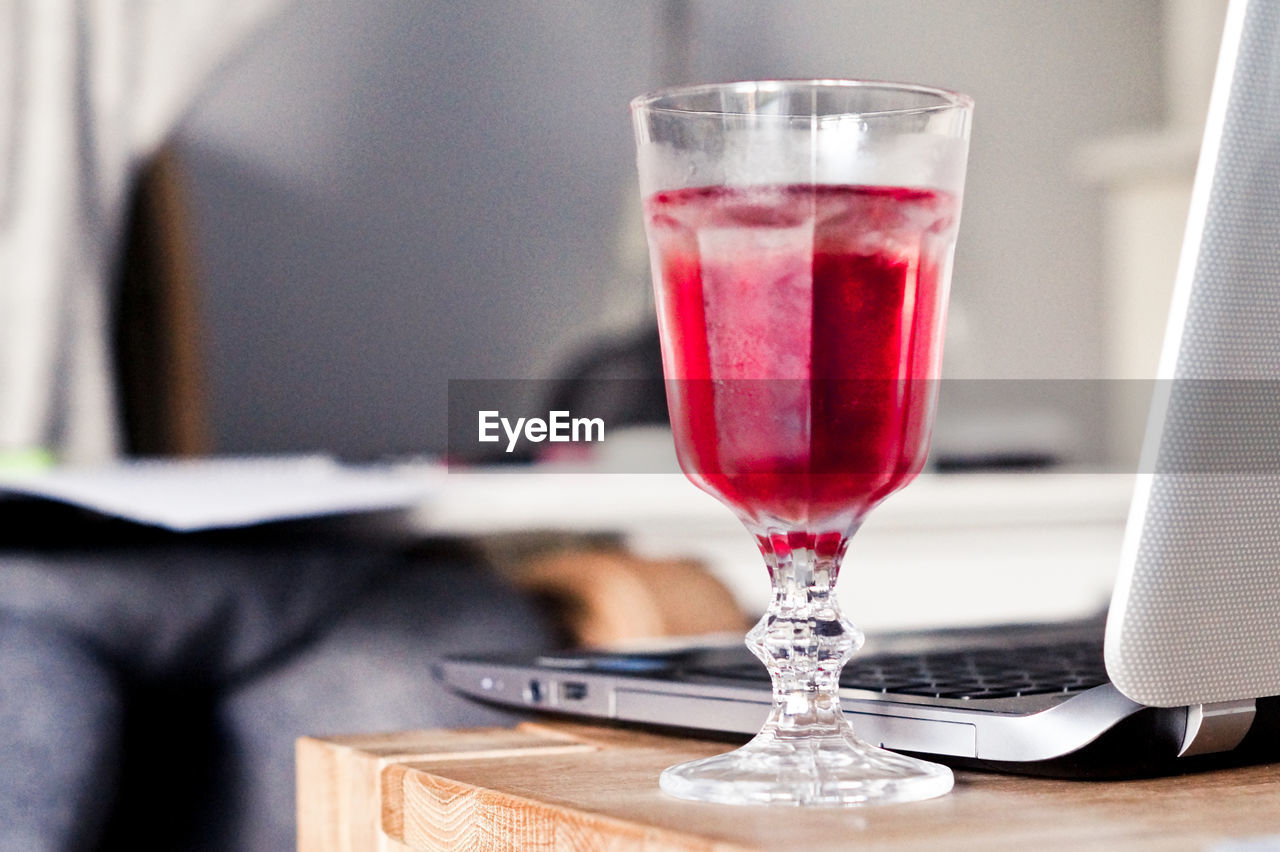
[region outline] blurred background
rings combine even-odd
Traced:
[[[1074,0],[1069,4],[1016,0],[803,0],[489,0],[483,3],[313,0],[295,5],[231,62],[184,122],[177,139],[193,201],[209,362],[214,442],[221,453],[324,449],[354,458],[444,450],[447,379],[549,377],[588,342],[653,323],[627,101],[639,92],[674,83],[756,77],[833,76],[907,80],[964,90],[977,100],[967,192],[954,277],[945,375],[962,379],[1087,379],[1152,376],[1220,30],[1225,0]],[[1092,461],[1124,451],[1130,440],[1111,405],[1031,398],[948,415],[945,396],[934,447],[988,441],[1041,445],[1067,461]],[[1086,393],[1105,397],[1106,387],[1093,381]]]

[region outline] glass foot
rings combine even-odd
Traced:
[[[950,768],[896,753],[864,743],[850,732],[788,738],[767,730],[742,747],[732,752],[669,767],[660,776],[660,788],[669,794],[684,799],[725,804],[767,804],[822,807],[914,801],[944,795],[954,786]]]

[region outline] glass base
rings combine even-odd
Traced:
[[[913,801],[944,795],[954,786],[950,768],[896,753],[861,742],[850,730],[824,735],[809,733],[801,737],[785,737],[767,729],[750,742],[735,751],[670,767],[660,777],[660,788],[668,794],[684,799],[725,804],[757,804],[826,807]]]

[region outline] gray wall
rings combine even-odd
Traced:
[[[936,83],[968,91],[978,102],[953,292],[957,320],[947,356],[949,375],[968,377],[1096,377],[1102,369],[1099,197],[1072,172],[1072,155],[1084,141],[1161,120],[1158,0],[791,0],[692,0],[687,6],[654,0],[500,0],[452,3],[421,0],[327,0],[298,4],[230,66],[186,121],[179,138],[191,170],[207,292],[216,437],[223,451],[272,451],[323,448],[359,456],[441,449],[445,427],[445,382],[451,378],[544,376],[564,353],[600,331],[649,319],[626,101],[661,82],[770,76],[850,76]],[[664,23],[688,26],[687,51],[662,38]],[[1079,428],[1092,435],[1101,420],[1079,412]]]

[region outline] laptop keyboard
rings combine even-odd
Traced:
[[[1020,646],[1013,648],[990,648],[913,655],[887,654],[854,659],[841,671],[841,687],[891,694],[965,700],[1007,698],[1054,693],[1079,692],[1108,682],[1100,640],[1036,646]],[[685,673],[739,680],[768,681],[767,672],[761,664],[754,662],[703,668],[684,667]]]

